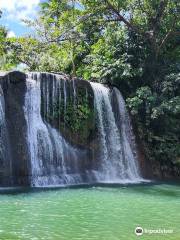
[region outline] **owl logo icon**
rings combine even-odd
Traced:
[[[143,228],[138,226],[138,227],[135,228],[135,233],[138,237],[139,236],[143,235]]]

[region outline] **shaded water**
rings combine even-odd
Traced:
[[[180,186],[163,184],[161,185],[154,185],[150,186],[142,185],[118,187],[100,187],[72,189],[64,189],[25,193],[10,195],[0,195],[0,239],[5,240],[27,240],[31,239],[38,240],[42,239],[49,240],[131,240],[139,238],[134,235],[134,228],[138,226],[149,229],[155,229],[162,228],[174,230],[173,234],[161,235],[150,235],[146,234],[139,239],[172,240],[176,240],[180,239],[180,230],[179,226],[180,222]]]

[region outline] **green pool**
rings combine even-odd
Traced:
[[[147,239],[172,239],[176,240],[180,239],[180,185],[156,184],[158,185],[145,185],[108,187],[106,186],[85,188],[67,189],[59,189],[43,191],[32,191],[9,194],[0,194],[0,240],[14,240],[18,239],[23,240],[37,240],[41,239],[46,240],[120,240]],[[134,230],[138,225],[145,229],[164,229],[173,231],[173,233],[159,234],[150,234],[146,233],[141,236],[136,236]]]

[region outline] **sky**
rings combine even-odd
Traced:
[[[38,9],[38,4],[44,0],[0,0],[0,8],[3,12],[2,17],[0,20],[0,25],[4,25],[8,30],[8,36],[10,37],[17,36],[21,36],[30,32],[30,29],[26,27],[26,26],[22,21],[22,19],[34,19],[36,16]]]

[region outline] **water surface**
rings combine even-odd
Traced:
[[[4,194],[0,194],[0,239],[3,240],[37,240],[41,239],[48,240],[119,240],[146,239],[171,239],[176,240],[180,239],[180,185],[158,184],[160,185],[146,185],[105,187],[96,187],[69,189],[59,189],[44,191],[31,191],[18,193]],[[153,229],[163,228],[168,229],[173,229],[173,234],[159,235],[151,235],[145,234],[139,237],[135,235],[134,230],[136,226],[141,226],[142,228]]]

